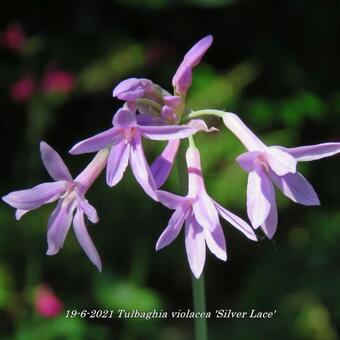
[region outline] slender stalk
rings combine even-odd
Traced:
[[[195,312],[205,312],[205,299],[204,276],[203,272],[198,280],[193,275],[192,278],[193,302],[193,307]],[[186,195],[188,180],[185,157],[186,145],[183,143],[181,143],[178,153],[177,158],[177,165],[180,191],[182,195]],[[195,318],[195,340],[207,340],[207,318]],[[193,139],[191,139],[189,144],[193,144]]]
[[[203,271],[199,279],[196,279],[193,275],[192,278],[193,299],[194,305],[194,312],[206,312],[205,293],[204,275]],[[208,340],[207,333],[207,318],[195,318],[195,340]]]
[[[210,115],[216,116],[221,118],[225,117],[226,113],[227,114],[229,113],[220,110],[208,109],[206,110],[202,110],[194,111],[189,113],[188,116],[191,119],[196,118],[207,115],[209,116]]]

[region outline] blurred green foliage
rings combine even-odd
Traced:
[[[111,97],[112,88],[122,79],[133,76],[151,79],[171,91],[171,78],[183,55],[194,42],[209,32],[216,39],[200,66],[195,69],[188,104],[192,109],[215,108],[238,113],[267,143],[290,146],[340,140],[340,74],[338,70],[339,2],[198,0],[176,1],[159,0],[139,1],[67,2],[63,0],[53,3],[34,2],[8,5],[0,13],[0,30],[12,21],[21,22],[29,39],[20,55],[0,47],[1,135],[2,141],[1,194],[49,180],[39,158],[38,143],[43,138],[61,153],[75,176],[87,163],[91,156],[70,157],[67,152],[72,144],[111,126],[112,115],[121,103]],[[192,320],[140,320],[68,318],[63,314],[53,319],[44,319],[35,312],[32,291],[41,283],[49,284],[63,302],[65,310],[102,309],[176,310],[192,308],[190,278],[182,235],[169,247],[158,253],[154,252],[155,242],[167,223],[171,212],[147,198],[128,170],[123,181],[113,189],[107,188],[103,175],[88,194],[88,199],[97,207],[100,217],[99,225],[89,225],[89,230],[103,260],[103,274],[98,273],[86,258],[71,231],[61,252],[53,257],[45,256],[47,219],[52,210],[51,205],[30,213],[19,222],[15,221],[12,208],[0,205],[0,337],[6,339],[137,339],[192,339]],[[339,157],[299,166],[319,194],[323,206],[310,208],[296,205],[278,193],[279,209],[279,229],[273,241],[265,240],[259,231],[259,243],[250,242],[228,225],[224,224],[229,257],[226,264],[209,255],[206,262],[207,310],[219,309],[277,311],[271,320],[213,319],[209,321],[210,339],[260,339],[334,340],[340,337],[340,269],[338,264],[340,235]],[[209,119],[207,124],[220,128],[220,132],[197,136],[207,188],[213,198],[245,218],[246,175],[233,160],[244,150],[241,144],[215,119]],[[38,91],[27,104],[14,102],[9,95],[9,87],[27,71],[39,79],[49,65],[63,67],[76,77],[76,88],[69,94],[44,94]],[[146,141],[145,145],[150,163],[165,144]],[[175,168],[165,188],[178,193],[177,173]]]

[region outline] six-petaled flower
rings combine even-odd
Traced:
[[[84,218],[84,214],[93,223],[98,223],[98,217],[95,209],[85,198],[85,193],[104,167],[107,161],[108,153],[106,149],[98,153],[86,169],[73,180],[71,175],[65,164],[57,152],[43,141],[40,145],[42,160],[48,172],[55,181],[38,185],[30,189],[11,192],[11,193],[3,197],[4,201],[13,207],[17,209],[16,216],[18,220],[29,211],[34,210],[45,204],[58,200],[57,206],[49,218],[47,236],[48,246],[47,255],[53,255],[57,253],[63,245],[69,229],[73,220],[73,228],[76,236],[81,246],[91,261],[101,271],[101,261],[96,249],[87,231]]]
[[[327,143],[315,145],[292,148],[286,148],[279,146],[267,146],[234,114],[228,112],[223,119],[225,124],[240,140],[249,151],[237,157],[237,161],[243,169],[249,173],[247,189],[247,208],[248,216],[254,228],[261,227],[268,238],[272,238],[276,231],[278,220],[274,184],[279,188],[282,193],[293,201],[306,206],[319,205],[320,201],[313,187],[297,169],[297,165],[298,161],[310,161],[328,157],[340,152],[340,143]]]
[[[224,208],[210,197],[206,191],[203,178],[199,152],[197,148],[190,146],[187,151],[186,157],[188,172],[188,194],[184,197],[160,190],[157,193],[160,202],[170,209],[175,209],[167,227],[160,237],[156,245],[156,250],[159,250],[168,245],[177,237],[184,223],[185,223],[185,243],[188,260],[191,269],[196,278],[199,278],[203,270],[206,254],[206,245],[213,254],[220,259],[226,261],[227,257],[225,237],[219,220],[219,216],[226,220],[247,237],[252,240],[257,240],[255,233],[249,225],[239,217]]]

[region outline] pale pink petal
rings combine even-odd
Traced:
[[[47,255],[53,255],[57,253],[62,248],[73,218],[73,212],[75,207],[72,202],[67,203],[66,204],[64,200],[60,200],[56,208],[51,215],[48,222],[48,229],[47,236],[48,246]]]
[[[89,220],[93,223],[97,223],[99,219],[98,216],[96,209],[83,197],[79,195],[77,195],[77,199],[79,207],[85,214]]]
[[[265,221],[262,223],[261,228],[265,234],[271,240],[275,233],[277,228],[278,218],[277,209],[275,199],[272,203],[271,208],[267,217]]]
[[[68,181],[72,181],[72,177],[67,167],[62,159],[57,152],[46,143],[42,141],[40,144],[40,150],[43,163],[48,172],[53,179],[57,181],[62,180]]]
[[[242,154],[236,158],[236,160],[243,169],[248,172],[254,171],[254,162],[257,157],[263,153],[259,151],[251,151]]]
[[[243,233],[246,237],[254,241],[258,241],[256,235],[250,225],[247,223],[242,219],[236,215],[221,206],[221,205],[214,201],[214,204],[220,216],[235,227],[237,229]]]
[[[187,216],[189,212],[189,209],[187,205],[180,205],[175,211],[171,217],[169,221],[168,225],[159,238],[156,245],[156,251],[160,250],[168,245],[173,242],[178,235]]]
[[[205,187],[202,173],[201,168],[200,155],[198,149],[194,147],[190,147],[187,149],[186,156],[186,160],[188,171],[188,177],[189,175],[188,184],[189,189],[188,196],[193,197],[195,197],[198,193],[205,192]]]
[[[174,81],[173,79],[173,85],[175,89],[177,94],[184,96],[185,94],[188,90],[192,82],[192,67],[185,64],[181,67],[180,65],[180,72],[175,74],[176,80]],[[177,78],[176,74],[178,74]]]
[[[201,192],[201,193],[197,195],[197,199],[194,200],[193,205],[193,210],[195,218],[200,225],[204,228],[212,232],[216,227],[219,223],[219,219],[217,211],[213,202],[211,198],[205,193]]]
[[[290,154],[275,147],[269,147],[264,153],[267,160],[271,168],[276,174],[280,176],[284,175],[288,173],[295,173],[296,171],[297,162],[295,158],[290,155]]]
[[[196,43],[186,54],[182,62],[176,72],[172,80],[172,83],[174,87],[179,94],[184,94],[187,90],[191,84],[192,78],[192,70],[195,66],[199,64],[203,56],[211,45],[213,41],[213,38],[210,34]]]
[[[74,181],[76,184],[76,189],[78,194],[83,195],[90,187],[106,167],[109,155],[111,150],[108,147],[99,151],[92,160],[85,168],[82,172],[81,171]],[[113,143],[118,143],[117,138]]]
[[[79,243],[90,260],[98,269],[101,273],[102,267],[100,257],[97,251],[95,246],[92,241],[88,233],[87,229],[85,225],[83,213],[81,210],[77,209],[76,213],[73,220],[73,226],[75,234]]]
[[[227,112],[223,118],[223,121],[226,126],[242,143],[249,151],[263,151],[267,149],[267,146],[247,127],[237,115]]]
[[[320,205],[320,202],[316,192],[315,191],[312,186],[301,173],[298,172],[294,174],[290,173],[283,176],[277,176],[275,173],[271,172],[270,175],[272,179],[277,186],[282,192],[286,196],[295,202],[307,206]]]
[[[64,181],[57,181],[59,182],[44,183],[36,186],[30,189],[23,190],[17,191],[12,192],[2,198],[5,202],[11,206],[20,210],[32,210],[38,208],[44,204],[52,202],[59,198],[63,194],[67,188],[67,183]]]
[[[28,214],[29,210],[25,210],[17,209],[15,214],[16,220],[18,220],[19,221],[23,215],[24,216],[27,212]]]
[[[145,158],[144,152],[142,146],[140,134],[136,134],[131,143],[130,156],[130,163],[131,169],[136,179],[146,193],[152,198],[157,201],[159,201],[155,192],[156,190],[156,185],[155,183],[147,162]]]
[[[101,150],[102,149],[109,146],[117,136],[121,133],[120,129],[114,127],[107,130],[87,139],[80,142],[73,146],[69,152],[72,154],[78,154],[89,153]]]
[[[170,140],[167,145],[163,151],[160,156],[158,156],[152,164],[150,168],[152,174],[154,178],[157,188],[161,187],[167,179],[172,169],[177,152],[180,144],[180,140]]]
[[[125,142],[123,139],[112,145],[110,152],[107,164],[107,170],[106,174],[107,180],[107,184],[112,187],[119,183],[122,178],[127,167],[130,155],[130,144]]]
[[[279,147],[288,153],[292,156],[298,161],[309,161],[316,160],[331,156],[336,154],[340,152],[340,142],[336,142],[332,143],[325,143],[314,145],[304,146],[292,148],[287,148]]]
[[[159,202],[160,202],[165,206],[170,209],[176,209],[181,205],[187,200],[186,197],[184,197],[165,191],[161,190],[157,190],[156,192]]]
[[[189,137],[198,131],[193,128],[188,127],[185,125],[175,125],[153,126],[143,126],[139,125],[138,130],[142,133],[143,137],[154,140],[173,140],[185,138]]]
[[[206,243],[210,251],[218,258],[224,261],[227,261],[226,244],[224,234],[221,225],[218,223],[213,230],[208,230],[204,227],[203,230],[204,234]]]
[[[193,216],[189,216],[186,220],[185,227],[185,243],[187,256],[190,268],[192,272],[197,279],[199,278],[203,270],[204,265],[206,256],[206,250],[205,239],[203,229],[197,222]]]
[[[256,165],[257,169],[249,173],[248,179],[247,192],[247,210],[248,216],[254,228],[257,228],[264,222],[268,215],[271,208],[272,202],[275,201],[275,193],[273,185],[267,174],[260,168],[262,167]]]
[[[123,107],[118,110],[114,116],[112,122],[113,126],[114,126],[118,128],[127,128],[132,127],[137,125],[136,120],[136,115],[134,112],[129,109],[125,107]]]
[[[113,91],[113,97],[116,97],[122,100],[129,101],[135,101],[144,95],[144,93],[149,91],[153,87],[153,83],[149,80],[147,79],[129,78],[119,83]]]
[[[188,51],[184,57],[184,61],[189,65],[193,67],[199,64],[202,58],[208,49],[211,45],[213,41],[213,35],[209,35],[201,39]]]

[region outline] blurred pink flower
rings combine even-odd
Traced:
[[[54,317],[61,313],[63,308],[63,304],[62,302],[47,285],[39,285],[36,291],[34,304],[36,311],[42,316],[48,318]]]
[[[59,92],[68,93],[72,91],[75,85],[75,79],[72,73],[65,71],[61,69],[51,69],[47,71],[46,71],[43,77],[42,84],[42,90],[45,92]]]
[[[9,90],[10,94],[10,97],[15,101],[20,102],[24,102],[31,98],[35,90],[36,85],[33,76],[29,74],[27,74],[23,76],[23,77],[13,84],[11,86]]]
[[[10,23],[5,29],[0,38],[1,45],[2,45],[11,50],[18,51],[21,49],[26,40],[25,32],[24,31],[22,27],[19,23]]]

